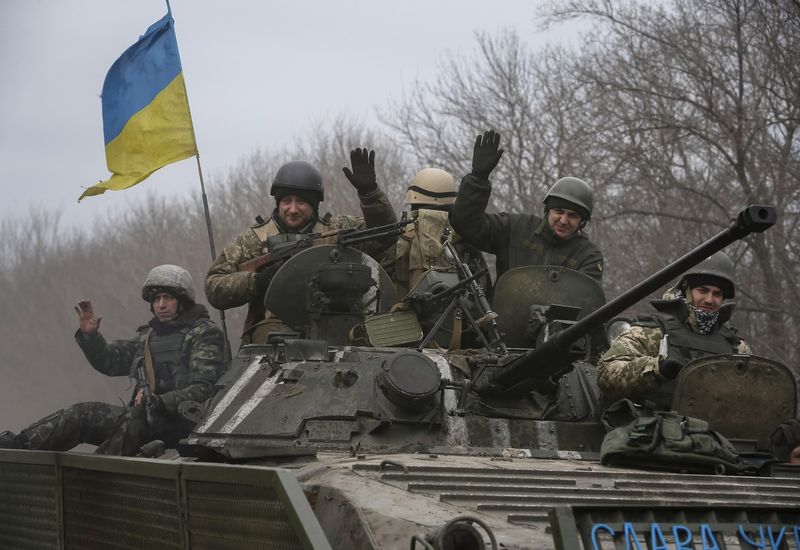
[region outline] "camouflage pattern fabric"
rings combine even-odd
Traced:
[[[160,325],[156,319],[151,320],[151,325],[159,325],[151,339],[157,338],[160,330],[169,332],[186,331],[180,352],[182,372],[175,376],[176,388],[162,393],[160,387],[155,389],[163,400],[167,414],[177,414],[178,406],[182,401],[190,400],[202,403],[212,396],[215,382],[225,370],[224,347],[224,339],[221,330],[210,321],[206,308],[202,305],[196,304],[173,321]],[[92,367],[98,371],[109,376],[131,376],[131,367],[134,357],[142,355],[142,336],[138,335],[130,340],[118,340],[108,343],[100,332],[88,337],[77,331],[76,340]]]
[[[566,267],[586,274],[602,283],[603,265],[603,255],[599,248],[579,231],[572,239],[564,240],[556,237],[544,219],[536,215],[499,213],[489,215],[485,212],[491,192],[491,185],[488,180],[481,180],[468,173],[463,179],[450,216],[453,227],[468,243],[485,252],[496,254],[498,277],[509,269],[531,265],[550,265]]]
[[[265,319],[266,314],[263,304],[263,295],[259,295],[256,286],[255,273],[239,271],[239,264],[263,255],[265,245],[251,228],[238,235],[232,244],[227,246],[210,267],[205,280],[205,291],[208,301],[213,307],[223,310],[249,304],[247,317],[244,326],[244,333],[247,334],[252,326]],[[397,221],[396,215],[384,193],[379,189],[359,196],[363,217],[349,216],[335,216],[328,219],[326,229],[370,228],[393,223]],[[384,253],[395,242],[393,237],[389,239],[378,239],[361,244],[356,247],[379,261]]]
[[[660,328],[633,326],[630,329],[618,336],[601,358],[597,369],[598,385],[606,397],[611,400],[651,391],[669,381],[659,373],[658,364],[659,345],[663,336]],[[750,347],[742,340],[736,349],[736,353],[751,354]]]
[[[122,407],[99,402],[84,402],[58,411],[33,424],[21,432],[26,441],[25,448],[35,450],[67,451],[82,443],[97,445],[96,454],[131,456],[136,454],[141,446],[155,439],[162,439],[167,447],[174,447],[180,438],[186,437],[191,431],[191,424],[184,419],[165,416],[158,413],[154,414],[153,426],[148,425],[144,406]]]
[[[164,405],[163,411],[154,413],[153,426],[147,424],[145,407],[132,405],[125,407],[96,402],[80,403],[51,414],[22,431],[26,449],[66,451],[81,443],[89,443],[98,446],[96,452],[101,454],[134,455],[142,445],[154,439],[160,439],[173,446],[190,432],[192,425],[178,414],[178,405],[185,400],[204,402],[213,395],[215,382],[225,370],[223,334],[210,320],[206,308],[198,303],[172,321],[163,324],[154,319],[150,322],[156,329],[151,337],[151,342],[161,334],[178,331],[185,332],[180,351],[182,373],[174,378],[175,388],[168,391],[156,390]],[[87,336],[77,331],[76,339],[93,368],[109,376],[129,376],[133,359],[143,354],[143,338],[138,336],[129,340],[118,340],[108,343],[100,333]]]

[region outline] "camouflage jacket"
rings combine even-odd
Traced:
[[[259,294],[256,288],[255,273],[238,270],[240,264],[264,254],[265,243],[255,231],[262,223],[251,227],[236,237],[233,243],[227,246],[210,267],[205,279],[205,293],[210,304],[214,307],[223,310],[250,303],[244,327],[244,333],[254,324],[264,319],[266,313],[263,302],[264,296]],[[326,229],[369,228],[393,223],[397,221],[396,215],[384,193],[378,189],[370,193],[359,196],[363,217],[351,216],[324,216],[315,226],[324,225]],[[386,250],[396,241],[396,236],[364,242],[356,247],[379,261]]]
[[[598,385],[608,400],[612,401],[624,397],[646,394],[669,382],[669,380],[661,375],[658,367],[660,345],[663,335],[660,328],[632,325],[630,329],[618,336],[600,359],[597,370]],[[741,339],[734,352],[742,354],[751,354],[750,347]],[[687,320],[687,325],[691,325]]]
[[[507,270],[517,267],[532,265],[548,265],[563,266],[583,273],[602,283],[603,255],[599,248],[580,231],[571,239],[565,240],[557,237],[543,218],[531,214],[485,213],[492,187],[488,181],[479,179],[468,173],[463,179],[450,218],[454,230],[472,245],[483,251],[495,254],[498,277]]]
[[[178,405],[183,401],[190,400],[202,403],[212,396],[215,383],[225,370],[224,347],[224,340],[222,332],[210,319],[206,309],[203,305],[197,304],[172,321],[162,324],[155,318],[139,329],[137,336],[127,340],[116,340],[109,343],[100,332],[86,336],[78,330],[75,335],[77,343],[94,369],[108,376],[133,376],[131,371],[134,359],[144,354],[142,334],[152,326],[154,332],[150,340],[160,334],[165,335],[178,331],[185,332],[182,343],[180,353],[184,374],[175,378],[175,389],[161,393],[156,389],[164,403],[166,412],[170,414],[177,414]]]

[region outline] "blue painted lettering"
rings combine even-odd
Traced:
[[[771,526],[767,526],[767,531],[771,549],[774,550],[780,550],[781,543],[784,536],[786,528],[782,527],[778,533],[776,539]]]
[[[650,540],[650,550],[670,550],[667,544],[662,531],[658,523],[651,523]]]
[[[743,540],[750,544],[756,548],[762,550],[766,550],[766,544],[764,538],[763,528],[760,525],[757,532],[760,542],[754,541],[749,538],[740,524],[738,527],[738,533],[740,540]]]
[[[611,527],[605,524],[597,524],[592,527],[591,533],[591,537],[592,545],[593,550],[601,550],[597,538],[597,532],[600,530],[606,530],[613,538],[615,531]]]
[[[691,529],[683,525],[673,525],[672,530],[675,542],[675,550],[693,550]],[[680,537],[682,533],[683,538]]]
[[[638,539],[637,535],[633,526],[630,522],[625,522],[623,525],[623,534],[625,541],[625,546],[626,550],[632,550],[631,540],[635,545],[636,550],[642,550],[641,546]]]
[[[700,524],[700,530],[702,546],[702,550],[720,550],[716,537],[714,533],[708,524]]]

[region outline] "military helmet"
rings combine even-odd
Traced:
[[[593,192],[590,186],[583,180],[573,177],[564,177],[554,183],[545,196],[543,202],[546,208],[568,208],[574,210],[580,214],[584,221],[589,221],[593,208]]]
[[[142,298],[150,304],[156,295],[161,292],[165,292],[176,297],[177,299],[190,302],[195,304],[195,293],[192,278],[189,272],[180,266],[167,264],[154,267],[149,273],[142,288]]]
[[[455,181],[452,175],[445,171],[437,168],[426,168],[418,172],[412,180],[405,197],[405,205],[432,205],[436,206],[453,204],[457,195]]]
[[[735,270],[734,265],[728,255],[721,251],[719,251],[688,270],[682,276],[681,281],[686,283],[690,289],[705,284],[712,284],[719,287],[723,292],[725,299],[734,298],[735,294]]]
[[[308,162],[302,161],[291,161],[284,164],[278,169],[270,189],[270,195],[274,196],[279,199],[282,195],[292,194],[296,191],[302,197],[310,196],[315,198],[317,203],[324,200],[324,191],[321,173],[318,169]]]

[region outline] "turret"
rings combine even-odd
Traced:
[[[594,329],[610,320],[664,285],[673,280],[685,271],[733,242],[753,233],[763,232],[776,223],[777,215],[774,207],[766,205],[750,205],[741,211],[727,228],[609,302],[563,330],[550,335],[548,339],[536,348],[514,358],[499,368],[485,369],[472,386],[477,393],[516,393],[535,388],[547,388],[552,381],[571,368],[571,359],[568,351],[574,342],[588,334]]]

